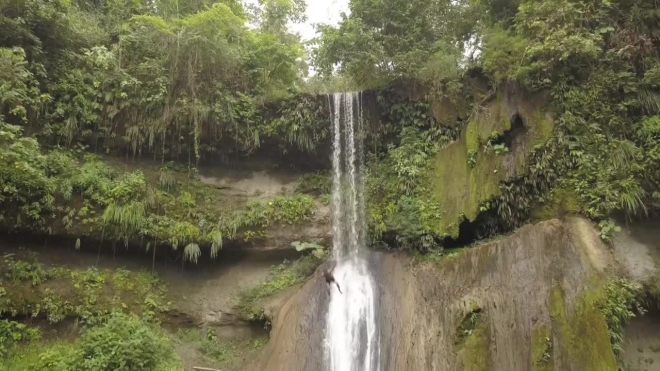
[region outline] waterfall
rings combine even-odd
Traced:
[[[343,293],[331,286],[330,300],[326,322],[325,349],[328,371],[376,371],[380,369],[380,346],[376,307],[376,286],[361,251],[365,246],[365,222],[363,186],[363,168],[364,162],[362,98],[361,93],[335,93],[330,104],[331,121],[333,128],[333,188],[332,192],[333,210],[332,216],[333,244],[333,257],[337,263],[333,274]]]

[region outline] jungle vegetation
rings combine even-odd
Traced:
[[[660,207],[660,55],[660,10],[656,2],[640,0],[613,2],[588,1],[526,0],[439,1],[429,0],[398,1],[352,0],[349,13],[337,27],[323,26],[311,59],[321,74],[318,79],[332,80],[341,77],[356,86],[380,90],[379,102],[384,105],[384,128],[391,128],[383,149],[373,154],[379,161],[372,161],[374,179],[368,190],[371,199],[369,216],[372,234],[377,237],[388,234],[395,245],[427,249],[439,245],[443,238],[437,231],[436,219],[441,213],[426,189],[432,182],[424,178],[433,164],[434,155],[453,137],[438,133],[448,130],[430,118],[424,104],[434,99],[446,99],[453,102],[468,101],[470,112],[457,127],[461,130],[483,108],[482,103],[508,86],[517,86],[528,96],[538,92],[545,93],[555,122],[553,136],[547,143],[534,148],[531,162],[522,178],[500,185],[500,195],[480,205],[483,212],[474,227],[482,237],[509,230],[529,220],[532,210],[541,203],[559,205],[571,212],[585,215],[599,223],[605,240],[617,230],[611,217],[644,218],[656,213]],[[424,99],[413,101],[390,93],[401,80],[412,81],[426,89]],[[467,157],[472,168],[478,160],[475,151]],[[486,81],[486,86],[475,88],[475,77]],[[501,153],[507,149],[498,144],[492,150]]]
[[[3,230],[70,236],[73,248],[129,248],[156,254],[172,249],[182,264],[215,258],[226,243],[259,239],[271,225],[300,223],[311,219],[318,201],[328,204],[329,182],[322,165],[303,178],[295,194],[230,203],[221,193],[196,181],[198,165],[205,160],[226,162],[276,154],[283,164],[297,157],[328,158],[330,130],[327,98],[319,93],[347,89],[368,91],[378,117],[368,116],[366,185],[369,231],[373,244],[437,253],[450,241],[442,217],[444,210],[433,195],[433,167],[437,154],[463,136],[472,118],[484,109],[485,102],[513,86],[525,95],[543,94],[555,123],[549,140],[534,145],[522,175],[497,185],[497,194],[479,205],[479,215],[470,227],[477,239],[509,231],[531,220],[557,216],[567,212],[587,216],[599,225],[602,239],[610,240],[618,228],[613,219],[652,217],[660,208],[660,10],[656,1],[492,0],[350,0],[350,10],[337,26],[319,25],[319,36],[306,46],[287,26],[305,19],[304,0],[261,0],[249,6],[237,0],[0,0],[0,225]],[[161,289],[148,274],[67,271],[5,256],[9,270],[0,287],[0,316],[45,316],[52,324],[73,316],[85,326],[76,344],[60,344],[12,353],[17,345],[38,344],[39,330],[8,318],[0,321],[0,357],[10,356],[12,369],[61,370],[178,369],[169,343],[156,324],[157,313],[167,310]],[[275,267],[268,281],[239,295],[237,305],[246,319],[266,320],[260,300],[304,279],[321,261],[310,255],[293,264]],[[600,309],[607,319],[613,348],[620,351],[622,324],[640,311],[638,288],[621,281],[610,284]],[[213,335],[190,332],[180,336],[202,345],[212,357],[223,358],[228,352]],[[438,100],[460,106],[465,113],[449,121],[437,119],[432,107]],[[106,286],[147,300],[130,304],[100,299],[98,293]],[[503,157],[509,150],[501,132],[493,132],[482,146],[490,153]],[[117,163],[147,157],[159,166],[121,171]],[[27,303],[11,296],[15,286],[30,286],[40,294]],[[49,290],[48,283],[58,278],[70,288],[70,298]],[[470,149],[464,165],[474,168],[483,160],[478,150]],[[310,63],[317,74],[308,77]],[[145,283],[137,289],[130,280]],[[420,94],[401,94],[408,89]],[[140,343],[137,349],[127,339]]]
[[[570,210],[599,222],[605,240],[617,229],[610,218],[620,215],[631,218],[651,216],[660,206],[660,62],[658,48],[660,10],[654,2],[639,0],[620,2],[527,1],[353,0],[338,26],[319,25],[319,35],[307,49],[286,24],[304,20],[304,1],[261,0],[256,8],[234,0],[158,1],[6,0],[0,6],[0,137],[2,222],[5,226],[53,231],[49,217],[56,213],[68,230],[86,223],[112,240],[142,240],[142,247],[166,242],[191,262],[200,258],[200,245],[211,247],[211,256],[244,225],[267,225],[274,220],[230,213],[199,217],[203,197],[179,186],[165,163],[171,161],[187,163],[189,177],[201,159],[240,159],[261,153],[326,155],[329,133],[327,98],[312,93],[341,86],[375,91],[380,117],[367,136],[370,161],[367,181],[370,232],[375,241],[423,250],[439,248],[447,237],[438,220],[443,211],[430,194],[428,173],[437,152],[457,138],[484,102],[507,86],[517,86],[526,94],[545,93],[556,124],[550,141],[536,146],[523,177],[500,185],[498,195],[479,206],[478,238],[510,230],[529,220],[538,204],[570,204]],[[115,174],[89,152],[119,154],[129,158],[152,156],[163,164],[157,182],[147,182],[141,173]],[[430,113],[430,102],[440,99],[463,104],[468,114],[452,123],[440,122]],[[273,218],[294,221],[309,215],[310,201],[296,195],[294,210]],[[414,99],[396,93],[401,85],[421,87],[422,95]],[[488,150],[500,155],[509,150],[495,132]],[[479,162],[474,150],[466,160],[472,168]],[[306,79],[309,60],[318,74]],[[70,201],[82,197],[83,206],[72,207]]]

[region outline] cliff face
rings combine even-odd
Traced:
[[[481,107],[475,110],[458,140],[439,152],[436,156],[432,178],[435,198],[443,211],[442,219],[445,233],[453,237],[458,237],[460,223],[464,217],[471,221],[475,220],[479,212],[480,204],[499,194],[499,184],[523,175],[530,154],[534,146],[545,143],[551,137],[553,129],[553,120],[546,108],[547,100],[542,93],[528,94],[515,87],[505,86],[492,98]],[[495,148],[499,144],[507,148]]]
[[[606,271],[614,262],[589,222],[577,218],[564,221],[554,220],[524,227],[508,237],[466,250],[458,255],[445,258],[441,263],[417,262],[407,254],[372,253],[369,258],[379,289],[379,316],[381,336],[381,364],[385,370],[616,370],[616,362],[610,347],[606,325],[594,302]],[[302,288],[283,304],[274,319],[271,339],[260,355],[248,368],[256,370],[322,370],[324,362],[323,342],[328,295],[325,285],[318,272]]]

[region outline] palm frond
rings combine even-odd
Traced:
[[[646,192],[635,178],[631,177],[630,178],[623,180],[620,184],[623,189],[619,196],[619,204],[621,208],[631,215],[639,214],[640,212],[647,213],[647,210],[643,200],[646,196]]]
[[[637,97],[641,107],[648,115],[655,115],[660,114],[660,93],[650,89],[643,89],[638,92]]]

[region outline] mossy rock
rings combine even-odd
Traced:
[[[458,141],[451,144],[437,154],[431,177],[433,196],[442,209],[441,234],[457,238],[460,224],[464,219],[474,221],[480,211],[480,205],[500,194],[499,186],[503,181],[510,180],[523,174],[533,148],[546,142],[551,137],[553,129],[553,119],[547,111],[547,100],[542,92],[532,96],[523,96],[521,92],[511,88],[506,88],[495,96],[484,108],[469,121]],[[510,135],[511,149],[505,154],[498,154],[487,146],[492,133]],[[512,130],[512,124],[519,119],[523,126]],[[470,164],[468,160],[476,155],[476,163]]]
[[[570,369],[584,371],[614,371],[618,370],[616,358],[611,347],[607,325],[604,316],[597,307],[598,301],[603,299],[604,292],[600,289],[584,292],[577,297],[572,313],[567,312],[563,293],[560,287],[556,286],[552,289],[550,298],[552,323],[555,340],[563,359],[570,365]]]
[[[553,354],[553,336],[551,326],[543,325],[534,329],[532,333],[532,358],[531,371],[551,371],[554,369]]]
[[[437,122],[438,122],[444,126],[450,127],[454,127],[459,124],[461,119],[465,119],[469,114],[467,102],[463,101],[457,102],[452,102],[448,97],[441,97],[441,98],[430,99],[430,107],[431,113]]]
[[[489,357],[489,334],[488,323],[485,315],[481,315],[474,329],[458,346],[462,358],[463,366],[462,371],[486,371],[490,369],[489,366],[490,362]]]
[[[550,193],[550,197],[545,202],[537,204],[532,211],[531,221],[535,223],[569,214],[576,214],[580,213],[580,204],[576,195],[573,191],[560,188],[556,188]]]

